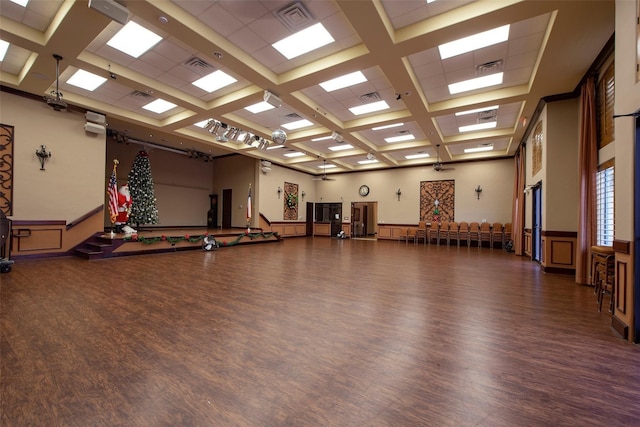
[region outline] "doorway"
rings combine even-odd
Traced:
[[[232,229],[232,189],[223,189],[222,200],[222,229]]]
[[[638,249],[640,244],[640,172],[639,168],[640,162],[640,117],[636,117],[635,122],[635,133],[634,184],[634,248],[635,246],[633,263],[634,279],[633,291],[634,297],[634,333],[633,337],[635,344],[640,343],[640,252]],[[619,294],[616,291],[616,296]]]
[[[532,256],[534,261],[541,263],[542,261],[542,199],[541,182],[532,187],[532,210],[533,208],[532,217]]]
[[[351,232],[353,238],[360,238],[377,239],[377,202],[355,202],[351,204]]]

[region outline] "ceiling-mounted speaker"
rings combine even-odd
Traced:
[[[343,142],[344,139],[343,139],[342,135],[334,131],[331,136],[332,139],[339,143]]]
[[[88,122],[86,122],[84,127],[85,131],[90,133],[97,134],[103,134],[107,131],[104,125]]]
[[[263,97],[264,101],[273,106],[277,108],[279,108],[282,104],[282,102],[279,97],[265,89]]]
[[[106,116],[101,114],[89,111],[87,111],[85,115],[85,119],[89,122],[90,122],[103,125],[106,123]]]
[[[113,0],[89,0],[89,8],[93,9],[105,15],[115,21],[123,25],[127,23],[129,16],[129,10],[120,4]]]

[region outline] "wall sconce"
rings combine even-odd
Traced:
[[[278,185],[277,191],[278,195],[278,199],[280,199],[282,191],[282,188],[279,186]]]
[[[305,191],[303,189],[301,193],[302,200],[303,202],[306,195]]]
[[[41,145],[39,149],[35,151],[35,153],[38,157],[40,161],[41,166],[40,170],[45,170],[44,165],[46,160],[52,156],[52,155],[51,151],[47,151],[45,145]]]
[[[398,201],[400,201],[401,194],[402,194],[400,189],[399,187],[396,193],[397,197],[398,197]]]
[[[483,190],[479,184],[475,189],[475,191],[477,195],[477,199],[479,200],[479,198],[480,194]]]

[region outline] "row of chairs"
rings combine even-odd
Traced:
[[[459,247],[462,241],[469,247],[473,241],[480,248],[485,241],[489,247],[494,247],[499,243],[501,248],[511,239],[512,233],[512,223],[503,224],[498,222],[492,224],[487,222],[477,223],[479,222],[452,222],[444,221],[427,226],[426,221],[421,221],[417,228],[413,227],[409,227],[401,230],[400,239],[407,243],[411,241],[417,244],[419,242],[440,244],[445,242],[448,246],[454,241]]]

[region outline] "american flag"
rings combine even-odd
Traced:
[[[248,200],[247,203],[247,220],[248,222],[251,218],[252,216],[252,208],[251,191],[251,187],[249,186]]]
[[[111,221],[112,225],[115,221],[118,213],[118,193],[116,175],[116,166],[115,163],[109,182],[107,190],[108,198],[109,198],[108,207]]]

